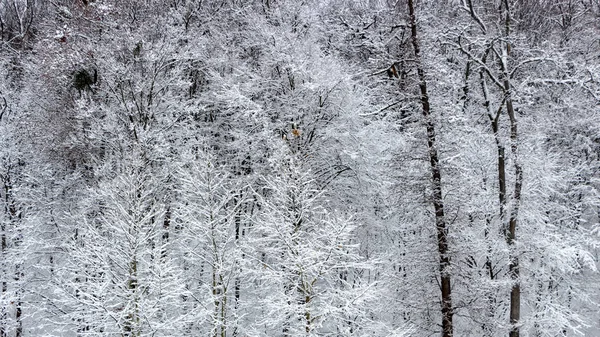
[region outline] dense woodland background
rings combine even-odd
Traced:
[[[589,0],[0,0],[0,194],[1,256],[0,337],[43,336],[208,336],[212,337],[341,336],[600,336],[600,278],[597,271],[600,242],[600,1]]]

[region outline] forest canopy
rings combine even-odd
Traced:
[[[533,336],[600,336],[600,277],[597,272],[600,233],[600,1],[596,0],[73,0],[0,0],[0,337],[51,336],[197,336],[223,337],[364,336]]]

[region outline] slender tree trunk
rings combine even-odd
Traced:
[[[212,276],[212,290],[214,310],[213,315],[213,324],[212,331],[213,329],[212,337],[219,337],[219,325],[220,299],[219,297],[220,295],[218,287],[217,274],[216,266],[213,265]],[[216,259],[214,259],[213,263],[217,263]],[[214,242],[214,237],[213,240]]]
[[[501,220],[505,219],[506,197],[506,176],[505,153],[505,149],[500,140],[498,132],[499,130],[499,120],[502,110],[502,103],[496,112],[492,112],[491,104],[483,70],[480,70],[480,81],[484,98],[484,105],[487,111],[496,146],[497,154],[497,165],[499,193],[498,193],[500,209],[500,213],[499,215]],[[482,61],[485,63],[485,56]]]
[[[227,332],[226,325],[227,321],[226,320],[227,296],[227,293],[225,288],[223,288],[222,292],[221,307],[220,317],[221,331],[221,336],[219,337],[226,337]],[[223,280],[221,276],[221,287],[224,287],[224,280]]]
[[[9,221],[8,223],[12,230],[16,230],[17,234],[17,238],[12,241],[12,245],[13,249],[17,249],[22,244],[22,232],[18,225],[21,219],[21,215],[14,199],[12,185],[10,177],[10,169],[4,179],[4,188],[3,193],[5,208],[4,212]],[[21,264],[18,263],[14,265],[14,276],[13,274],[14,286],[16,288],[15,295],[16,299],[14,300],[15,308],[15,337],[21,337],[23,333],[22,312],[22,302],[21,298],[22,294],[21,281],[24,275]],[[8,291],[7,273],[6,273],[8,257],[8,241],[6,235],[7,226],[4,222],[2,225],[1,243],[2,257],[5,270],[4,277],[2,281],[2,295],[6,294]],[[2,308],[0,327],[0,336],[9,336],[10,328],[5,325],[8,317],[8,313],[5,307]]]
[[[471,61],[467,61],[464,74],[464,76],[463,97],[460,98],[463,102],[462,112],[465,113],[468,107],[470,99],[469,100],[470,91],[468,83],[471,72]]]
[[[290,308],[292,304],[291,300],[287,300],[287,307],[286,318],[284,322],[283,323],[283,330],[282,328],[283,337],[293,337],[290,333],[290,325],[293,318],[292,313]],[[285,286],[285,290],[284,292],[286,295],[291,292],[291,286],[287,285]]]
[[[509,248],[510,253],[509,272],[510,277],[513,282],[510,297],[510,322],[512,326],[509,337],[519,337],[520,301],[519,260],[514,248],[516,233],[518,214],[521,196],[523,174],[518,155],[518,133],[517,122],[513,105],[509,71],[508,70],[508,62],[511,51],[511,45],[509,39],[511,23],[510,9],[508,0],[504,0],[505,28],[506,45],[500,62],[503,73],[503,81],[505,96],[506,108],[510,123],[510,132],[511,152],[514,162],[515,176],[515,180],[513,196],[513,205],[510,216],[506,238]]]
[[[23,329],[22,316],[22,303],[21,298],[23,290],[22,289],[21,283],[24,276],[22,269],[23,268],[21,264],[16,264],[15,267],[15,276],[14,274],[15,286],[17,287],[16,294],[16,299],[15,318],[16,324],[15,337],[21,337]],[[17,238],[13,242],[14,249],[22,245],[22,232],[20,226],[18,226],[18,223],[21,219],[21,213],[17,211],[17,207],[13,198],[10,204],[10,211],[11,221],[16,229],[17,233]]]
[[[5,277],[7,275],[5,267],[6,259],[7,248],[6,231],[6,227],[3,222],[0,231],[1,229],[1,242],[2,264],[2,285],[1,294],[3,298],[8,290],[8,285]],[[5,322],[7,317],[6,308],[2,306],[1,310],[2,310],[0,318],[0,337],[7,337]]]
[[[312,318],[311,313],[308,307],[311,301],[312,297],[310,294],[309,294],[304,293],[304,302],[305,312],[304,316],[305,320],[305,331],[307,335],[310,335],[312,328],[311,324],[312,322]]]
[[[214,308],[213,319],[213,337],[226,337],[226,302],[227,298],[225,284],[220,268],[222,262],[218,255],[218,249],[215,228],[211,229],[213,256],[212,283],[212,291]],[[214,226],[214,219],[212,213],[210,217],[212,225]]]
[[[241,283],[240,276],[242,271],[240,266],[239,269],[239,274],[236,274],[234,280],[234,314],[237,315],[239,307],[240,298],[241,292]],[[245,207],[240,207],[237,211],[234,219],[235,225],[235,241],[237,245],[240,241],[241,237],[243,236],[242,225],[241,213],[245,211]],[[243,191],[240,191],[238,195],[234,200],[234,206],[241,202],[243,198]],[[238,332],[237,319],[234,324],[232,335],[234,337],[238,337]],[[242,252],[241,257],[242,261],[245,257],[245,254]],[[238,265],[236,262],[236,266]]]
[[[497,159],[497,180],[498,180],[499,216],[501,223],[504,223],[505,219],[506,197],[506,176],[505,153],[505,149],[500,139],[499,133],[499,119],[503,108],[504,102],[501,103],[495,112],[491,106],[490,97],[483,69],[479,71],[480,84],[484,100],[483,104],[486,109],[493,135],[496,147]],[[488,243],[488,252],[486,258],[486,266],[490,280],[495,280],[494,267],[491,260],[492,250],[491,244]],[[494,293],[489,293],[489,311],[488,315],[490,319],[493,319],[496,303]],[[488,242],[489,230],[491,222],[491,215],[488,215],[486,220],[487,224],[484,234],[487,242]],[[482,63],[486,63],[487,54],[482,57]]]
[[[6,223],[2,222],[1,227],[1,242],[2,264],[3,271],[2,278],[2,297],[4,297],[8,290],[8,283],[6,278],[8,274],[7,265],[8,260],[7,256],[8,252],[8,244],[6,234]],[[11,209],[9,197],[10,191],[10,187],[8,181],[4,180],[3,187],[4,211],[6,215],[10,220],[11,217]],[[6,325],[8,316],[7,309],[4,305],[1,309],[2,310],[0,318],[0,337],[4,337],[8,336],[7,326]],[[3,179],[8,179],[8,174],[7,176]]]
[[[18,288],[16,295],[17,299],[16,300],[15,320],[16,322],[15,337],[21,337],[23,334],[22,309],[22,303],[21,299],[22,293],[22,289],[20,285],[22,277],[24,276],[21,270],[22,266],[17,264],[15,275],[15,282]]]
[[[130,311],[126,317],[124,328],[124,332],[123,336],[127,337],[140,336],[141,332],[139,326],[140,319],[139,318],[139,302],[137,291],[138,293],[138,267],[137,256],[134,255],[130,263],[129,277],[128,284],[128,288],[133,297],[134,302],[132,308],[129,309]]]
[[[162,262],[166,261],[167,255],[168,257],[167,245],[169,242],[169,235],[171,220],[171,212],[170,207],[168,207],[165,213],[163,223],[163,232],[162,239],[161,256]]]
[[[445,221],[444,206],[442,192],[441,171],[439,165],[439,159],[437,151],[437,146],[434,123],[431,117],[431,111],[426,82],[425,74],[421,60],[419,41],[417,34],[417,30],[415,10],[413,0],[408,0],[412,40],[412,44],[414,49],[420,88],[422,109],[427,131],[427,137],[431,171],[433,180],[433,204],[435,212],[435,220],[437,235],[439,262],[439,268],[441,280],[441,290],[442,300],[441,305],[443,337],[449,337],[453,336],[453,316],[451,292],[451,277],[447,270],[450,264],[450,259],[448,255],[448,229]]]
[[[518,257],[514,250],[514,242],[516,238],[516,233],[518,213],[521,195],[522,181],[522,169],[519,163],[518,157],[517,128],[517,124],[510,94],[510,88],[509,81],[505,79],[505,87],[507,91],[507,100],[506,105],[511,127],[511,151],[513,156],[515,171],[515,180],[513,200],[513,208],[510,215],[509,226],[506,239],[510,247],[510,256],[509,273],[513,283],[510,296],[510,322],[512,327],[509,337],[519,337],[519,329],[518,325],[520,318],[520,299],[519,262]]]

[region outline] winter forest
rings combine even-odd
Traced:
[[[59,336],[352,337],[497,337],[600,336],[600,45],[600,0],[0,0],[0,337]]]

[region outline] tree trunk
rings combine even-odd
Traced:
[[[510,255],[509,274],[513,283],[510,298],[510,321],[512,328],[509,337],[519,337],[519,330],[518,323],[520,319],[520,301],[519,262],[517,254],[514,251],[514,241],[516,238],[516,232],[518,213],[521,194],[522,180],[522,169],[519,163],[517,155],[518,146],[517,141],[517,124],[510,96],[510,88],[509,81],[505,79],[505,87],[507,91],[507,100],[506,105],[511,127],[511,151],[513,156],[515,171],[514,200],[509,222],[509,226],[506,239],[510,247]]]
[[[508,61],[511,51],[511,47],[509,39],[511,21],[509,4],[508,0],[504,0],[505,22],[506,47],[503,51],[503,60],[501,60],[501,65],[503,73],[503,80],[507,113],[509,117],[510,125],[510,130],[511,152],[513,158],[515,171],[515,180],[513,196],[513,207],[511,211],[506,238],[509,248],[510,253],[509,272],[510,277],[513,282],[510,297],[510,322],[512,327],[509,336],[512,337],[519,337],[520,301],[519,260],[514,248],[514,242],[516,238],[516,233],[518,214],[521,195],[523,173],[518,156],[518,135],[517,122],[513,105],[509,71],[508,70]]]
[[[1,229],[1,240],[2,266],[3,270],[2,271],[3,275],[7,275],[5,267],[7,249],[6,232],[5,224],[3,222],[0,231]],[[7,335],[5,328],[6,319],[7,317],[6,308],[2,306],[2,310],[0,318],[0,337],[6,337]],[[8,286],[7,282],[4,276],[2,281],[1,292],[2,290],[1,296],[4,297],[7,292]]]
[[[17,293],[17,295],[15,315],[16,324],[15,337],[21,337],[23,334],[22,310],[22,300],[21,302],[22,291],[20,288]],[[22,275],[19,270],[22,267],[18,266],[17,269],[17,275],[15,280],[18,284]]]
[[[168,255],[167,244],[168,246],[169,240],[169,235],[171,220],[171,212],[170,207],[168,207],[165,213],[163,223],[163,233],[162,237],[161,256],[162,262],[165,262]]]
[[[6,234],[6,223],[2,222],[1,227],[1,246],[3,275],[9,275],[8,274],[7,266],[8,258],[7,259],[8,252],[8,245]],[[10,203],[9,195],[10,193],[10,188],[9,183],[5,180],[8,180],[8,176],[6,176],[4,181],[3,186],[4,211],[6,215],[9,219],[11,218]],[[6,337],[8,334],[6,322],[8,317],[7,308],[3,306],[0,319],[0,337]],[[3,298],[8,290],[8,284],[6,276],[2,277],[2,292],[1,294]]]
[[[424,120],[426,125],[428,146],[430,163],[433,181],[433,204],[435,212],[435,222],[436,226],[439,260],[439,268],[441,280],[441,290],[442,300],[441,305],[443,337],[449,337],[453,336],[453,317],[451,293],[451,277],[447,270],[450,264],[450,259],[448,255],[448,231],[445,220],[443,199],[442,192],[441,171],[439,165],[439,157],[438,157],[434,123],[431,117],[430,103],[428,96],[425,74],[421,60],[419,42],[417,34],[416,18],[413,0],[408,0],[411,30],[412,43],[414,50],[419,80],[420,94]]]
[[[128,288],[133,297],[133,305],[126,317],[124,327],[124,332],[123,336],[126,337],[140,336],[141,332],[139,327],[139,323],[140,319],[139,317],[138,288],[138,267],[137,256],[134,255],[131,261],[130,260],[129,273]]]

